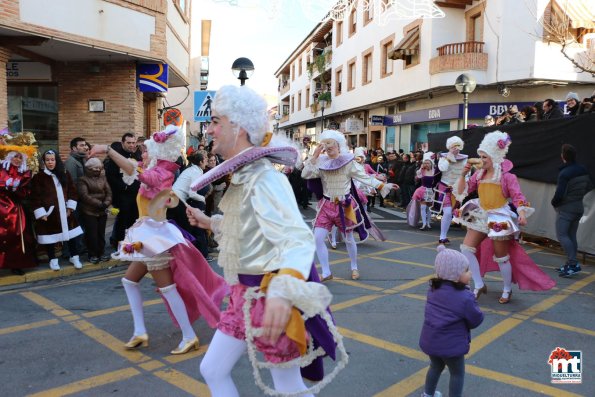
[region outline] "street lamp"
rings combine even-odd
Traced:
[[[232,68],[232,72],[236,78],[238,78],[241,82],[241,86],[245,85],[245,80],[250,78],[254,71],[254,66],[251,60],[244,57],[236,59],[233,63]]]
[[[462,74],[457,77],[455,83],[455,87],[458,92],[463,94],[464,112],[464,122],[463,129],[467,129],[468,115],[468,98],[469,94],[473,92],[476,86],[476,82],[474,78],[470,75],[466,74]]]
[[[321,109],[321,132],[324,131],[324,111],[326,107],[327,103],[327,101],[323,99],[318,101]]]

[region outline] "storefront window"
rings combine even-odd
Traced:
[[[14,133],[23,131],[32,132],[37,140],[40,148],[52,147],[56,148],[58,141],[58,102],[57,100],[58,90],[56,86],[50,85],[8,84],[8,108],[9,130]]]
[[[424,151],[424,152],[428,150],[428,133],[434,133],[445,132],[450,131],[450,121],[444,122],[438,122],[430,123],[414,124],[412,127],[410,144],[410,148],[409,150],[413,151],[420,150]]]

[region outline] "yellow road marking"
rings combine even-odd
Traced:
[[[517,377],[472,365],[466,365],[466,372],[473,375],[485,378],[528,390],[541,394],[557,397],[563,395],[566,397],[580,397],[580,395],[569,392],[567,389],[563,390],[540,383],[534,382],[523,378]]]
[[[124,343],[110,334],[96,327],[87,321],[85,320],[81,320],[70,323],[76,328],[87,336],[121,356],[134,363],[142,363],[150,360],[151,358],[141,353],[137,350],[127,350],[123,347]]]
[[[141,372],[133,368],[126,368],[85,379],[59,387],[43,391],[28,396],[31,397],[55,397],[68,395],[84,391],[96,387],[124,380],[139,375]]]
[[[420,385],[424,385],[427,369],[428,368],[424,368],[386,389],[374,395],[374,397],[406,397],[410,395],[420,388]]]
[[[164,367],[165,364],[157,360],[153,360],[146,362],[139,365],[142,368],[147,371],[151,371],[156,369]]]
[[[86,277],[82,279],[73,280],[69,280],[49,285],[45,285],[26,287],[30,291],[49,289],[62,287],[62,286],[78,284],[107,279],[118,277],[121,277],[125,269],[112,274],[89,277]],[[12,290],[8,291],[0,292],[0,295],[13,294],[20,293],[20,290]]]
[[[183,390],[192,395],[196,395],[202,397],[210,397],[211,395],[207,386],[203,383],[179,371],[172,369],[167,369],[165,370],[157,371],[152,374],[167,382]]]
[[[424,276],[406,283],[400,285],[387,290],[387,291],[391,291],[396,293],[401,292],[410,288],[412,288],[422,284],[426,284],[430,279],[434,277],[433,273],[430,275]]]
[[[61,322],[56,319],[51,319],[49,320],[40,321],[22,325],[4,328],[0,329],[0,335],[3,335],[16,332],[24,331],[51,325],[59,324]]]
[[[69,316],[73,315],[73,313],[63,308],[46,298],[38,294],[31,292],[23,292],[20,294],[53,314],[58,317],[62,317]]]
[[[384,288],[378,287],[366,284],[366,283],[345,279],[339,278],[335,278],[334,276],[333,281],[335,282],[350,286],[369,290],[377,292],[381,292],[382,291],[386,289]]]
[[[511,318],[508,318],[503,320],[494,326],[480,334],[472,339],[471,347],[467,357],[470,357],[493,342],[500,337],[514,328],[521,324],[524,321]]]
[[[106,309],[94,311],[83,313],[83,317],[90,318],[117,313],[115,312],[127,311],[130,309],[129,305],[121,305],[123,306],[118,306]],[[161,299],[155,299],[148,301],[144,302],[143,306],[146,307],[161,303],[164,301]]]
[[[587,329],[571,326],[561,323],[539,319],[533,319],[532,321],[536,323],[552,327],[569,331],[587,335],[590,336],[595,336],[595,331]]]
[[[375,294],[373,295],[367,295],[356,298],[332,305],[331,306],[331,311],[337,311],[345,309],[362,303],[366,303],[387,295],[379,295]]]
[[[342,327],[338,327],[340,334],[344,337],[352,339],[365,344],[373,346],[414,359],[424,361],[429,358],[422,352],[418,350],[394,343],[351,330]]]

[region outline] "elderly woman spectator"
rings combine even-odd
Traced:
[[[89,261],[95,264],[101,261],[108,261],[111,257],[105,253],[105,233],[107,217],[106,209],[112,204],[112,194],[111,189],[103,172],[103,164],[98,158],[91,158],[85,162],[84,167],[85,174],[78,179],[77,186],[80,206],[81,220],[85,229],[84,237],[88,251]]]

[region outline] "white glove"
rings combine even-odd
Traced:
[[[13,182],[13,178],[10,178],[6,180],[5,185],[7,189],[11,186]]]
[[[16,190],[20,184],[20,179],[15,179],[13,182],[13,191],[17,191]]]

